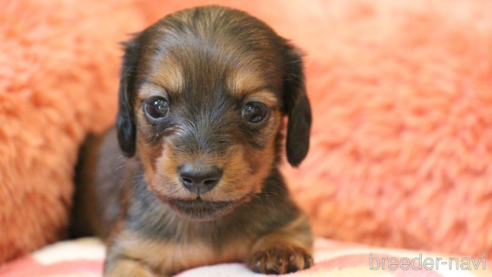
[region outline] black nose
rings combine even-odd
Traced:
[[[199,195],[209,191],[213,189],[219,182],[222,176],[222,169],[213,164],[201,163],[185,163],[178,168],[178,174],[180,180],[187,189]]]

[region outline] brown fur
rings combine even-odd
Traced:
[[[220,248],[214,248],[199,240],[193,236],[187,237],[188,243],[184,244],[172,242],[164,242],[146,238],[130,232],[124,232],[117,237],[118,242],[114,243],[110,253],[117,253],[116,256],[109,255],[107,263],[111,264],[106,270],[110,272],[117,271],[117,267],[128,267],[128,260],[133,261],[144,261],[149,268],[158,269],[157,272],[163,272],[169,274],[173,274],[186,269],[206,265],[229,262],[243,262],[245,257],[250,257],[247,262],[253,268],[258,261],[252,254],[262,253],[275,249],[290,246],[296,249],[300,249],[296,259],[303,259],[295,264],[302,269],[306,265],[303,263],[312,263],[310,256],[312,240],[307,223],[307,218],[304,216],[300,216],[287,226],[256,241],[249,238],[239,237],[224,247]],[[192,226],[187,225],[181,225],[184,234]],[[119,260],[113,264],[113,259]],[[283,271],[279,273],[285,273],[288,271]],[[121,260],[121,256],[126,257]]]
[[[170,15],[142,32],[134,39],[127,43],[121,83],[117,129],[110,130],[104,137],[89,139],[87,144],[89,159],[81,158],[80,177],[85,170],[94,170],[99,173],[79,178],[81,199],[87,201],[94,199],[96,203],[86,204],[74,215],[97,223],[87,225],[95,233],[109,238],[108,257],[105,264],[105,276],[161,276],[177,273],[188,268],[224,262],[246,262],[253,270],[264,273],[288,273],[309,267],[313,263],[310,255],[312,242],[308,220],[292,201],[277,169],[282,141],[283,116],[288,114],[287,155],[291,164],[296,165],[305,157],[309,144],[310,110],[304,87],[301,61],[295,50],[264,23],[240,11],[212,6],[186,10]],[[220,178],[210,191],[194,191],[186,187],[180,176],[180,167],[187,163],[211,165],[220,169]],[[251,103],[261,103],[265,108],[265,118],[253,124],[242,117],[242,109]],[[147,100],[158,97],[167,103],[169,112],[160,118],[151,118],[146,110]],[[111,147],[117,134],[124,154],[132,159],[120,158]],[[120,164],[116,169],[109,161]],[[119,220],[115,214],[115,210],[119,211]]]
[[[251,252],[255,254],[251,256],[246,260],[247,265],[256,271],[261,272],[285,274],[289,272],[296,271],[300,269],[309,268],[313,263],[312,257],[310,256],[311,248],[306,246],[312,245],[312,238],[310,234],[309,227],[306,223],[307,219],[304,214],[283,228],[261,238],[251,248]]]

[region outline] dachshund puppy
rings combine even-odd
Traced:
[[[77,174],[77,191],[73,230],[80,234],[95,234],[107,239],[108,249],[103,276],[168,276],[193,267],[228,262],[245,262],[254,272],[281,274],[309,268],[311,264],[312,237],[307,216],[293,203],[277,167],[285,144],[288,163],[298,166],[308,153],[311,118],[310,106],[306,94],[301,59],[296,49],[261,21],[241,11],[217,6],[208,6],[185,10],[169,15],[140,33],[126,44],[119,93],[119,107],[116,126],[101,137],[89,138],[82,151]],[[286,144],[281,133],[286,115],[288,119]],[[124,155],[119,151],[116,138]]]

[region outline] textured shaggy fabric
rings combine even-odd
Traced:
[[[225,1],[221,3],[248,11],[269,23],[280,34],[291,39],[306,52],[308,92],[313,104],[314,120],[311,151],[299,170],[283,169],[297,201],[311,216],[316,233],[331,238],[383,246],[416,248],[468,255],[492,254],[492,87],[492,2],[484,0],[417,0],[411,1],[367,0]],[[120,51],[115,42],[125,38],[125,34],[141,29],[167,13],[186,7],[217,2],[199,0],[125,1],[61,1],[16,1],[0,0],[0,142],[0,261],[14,256],[56,239],[65,225],[77,148],[86,132],[99,132],[113,122]]]
[[[18,1],[0,0],[0,71],[0,262],[59,239],[65,231],[68,211],[71,201],[73,169],[79,145],[88,131],[101,131],[113,121],[116,107],[115,94],[117,87],[117,76],[121,53],[116,42],[125,39],[127,32],[140,29],[143,25],[129,4],[122,1],[66,1],[62,0],[44,1]],[[132,22],[126,18],[136,18]]]

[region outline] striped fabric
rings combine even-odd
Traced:
[[[315,244],[315,266],[307,270],[288,275],[291,276],[333,276],[398,276],[402,277],[409,276],[429,277],[440,276],[448,277],[455,276],[472,277],[492,276],[492,261],[479,257],[473,259],[466,257],[457,257],[404,250],[374,248],[357,244],[344,243],[318,238]],[[0,277],[101,277],[103,262],[105,254],[104,245],[97,239],[88,238],[71,241],[60,242],[46,247],[20,259],[6,264],[0,267]],[[192,269],[178,274],[179,277],[208,277],[217,276],[224,277],[235,276],[239,277],[258,276],[241,264],[221,264]]]

